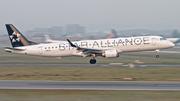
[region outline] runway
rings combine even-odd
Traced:
[[[159,54],[160,53],[180,53],[180,51],[176,51],[172,50],[173,51],[169,50],[160,50]],[[155,53],[155,51],[141,51],[144,52],[151,52]]]
[[[132,63],[98,63],[94,64],[86,63],[34,63],[36,62],[32,63],[26,63],[22,62],[24,63],[0,63],[0,65],[83,65],[98,66],[105,66],[112,65],[125,66],[132,65]],[[133,63],[133,65],[138,66],[180,66],[180,63]]]
[[[58,89],[75,90],[180,90],[180,82],[169,82],[151,81],[36,81],[18,80],[0,80],[0,89]]]

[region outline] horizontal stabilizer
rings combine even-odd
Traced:
[[[13,50],[18,51],[24,51],[26,49],[21,49],[15,48],[5,47],[5,51],[8,52],[12,52]]]

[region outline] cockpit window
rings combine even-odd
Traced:
[[[160,38],[160,41],[165,40],[167,39],[164,38]]]

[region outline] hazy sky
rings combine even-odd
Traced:
[[[97,26],[97,29],[108,28],[107,30],[111,28],[116,28],[117,30],[121,29],[135,28],[158,29],[171,29],[176,28],[180,29],[180,0],[0,0],[0,30],[5,30],[4,24],[11,23],[18,27],[18,29],[25,30],[29,30],[37,27],[39,28],[64,25],[71,24],[80,24],[88,28],[86,30],[95,29]],[[102,25],[100,27],[96,25]]]

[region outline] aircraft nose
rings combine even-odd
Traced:
[[[175,44],[171,42],[169,43],[172,48],[173,46],[174,48]]]

